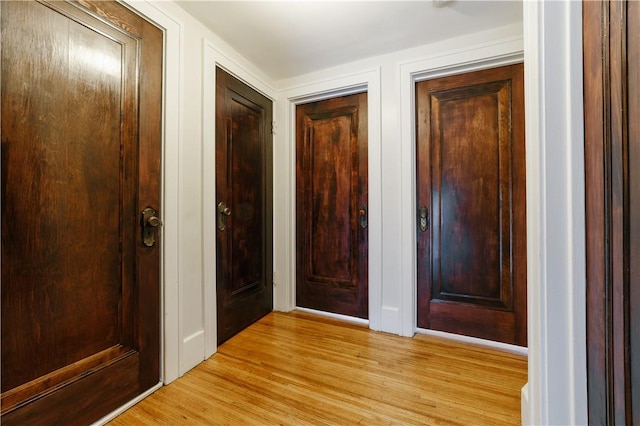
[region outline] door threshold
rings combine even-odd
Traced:
[[[440,337],[464,343],[468,343],[495,349],[501,350],[505,352],[513,353],[519,355],[528,356],[528,348],[516,345],[473,337],[440,331],[420,328],[416,328],[416,333],[426,335]]]
[[[161,381],[154,386],[136,397],[128,402],[117,409],[106,415],[92,424],[91,426],[101,426],[112,420],[121,414],[159,389],[163,386],[163,382]]]
[[[348,322],[364,325],[369,325],[369,320],[351,316],[322,311],[301,307],[295,307],[295,310],[302,312],[341,320]]]

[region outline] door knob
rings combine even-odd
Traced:
[[[220,202],[217,206],[218,216],[218,229],[222,231],[226,230],[226,223],[227,217],[231,215],[231,212],[224,202]]]
[[[143,244],[148,247],[154,246],[155,242],[155,228],[161,225],[161,220],[157,217],[157,213],[152,207],[147,207],[142,213],[142,234]]]
[[[368,209],[367,205],[362,205],[359,211],[359,221],[360,227],[364,229],[367,228],[368,224]]]

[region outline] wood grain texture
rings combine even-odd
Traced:
[[[627,2],[628,29],[632,29],[627,32],[628,112],[628,145],[629,189],[628,193],[629,227],[628,235],[629,241],[628,266],[629,264],[628,289],[629,313],[628,321],[629,339],[629,371],[628,378],[629,382],[631,414],[631,424],[640,425],[640,119],[640,54],[640,22],[640,2]]]
[[[245,327],[272,310],[273,298],[272,272],[273,268],[272,193],[272,102],[267,98],[220,68],[216,68],[216,191],[217,203],[224,202],[230,210],[230,215],[226,217],[226,230],[216,229],[217,265],[216,273],[218,345]]]
[[[418,326],[526,346],[526,247],[523,65],[508,66],[423,81],[416,83],[417,155],[417,205],[429,209],[430,229],[418,231]]]
[[[163,32],[116,2],[24,2],[2,2],[2,424],[70,424],[91,422],[159,382],[159,247],[143,247],[138,215],[143,206],[160,206],[161,101]],[[119,16],[111,26],[109,16]]]
[[[640,70],[640,40],[636,29],[640,23],[640,8],[636,1],[585,2],[583,4],[583,28],[585,148],[586,244],[587,268],[587,344],[589,423],[595,425],[640,424],[640,271],[638,265],[640,257],[640,176],[637,169],[640,162],[639,90]]]
[[[355,425],[407,424],[450,425],[512,425],[520,423],[520,390],[527,378],[527,358],[494,350],[423,335],[407,338],[370,331],[366,327],[297,312],[287,314],[274,312],[266,316],[219,347],[218,353],[175,382],[161,389],[112,421],[109,426],[128,425]]]
[[[368,231],[359,224],[359,210],[368,204],[368,188],[367,93],[361,93],[296,106],[296,268],[296,302],[298,306],[364,318],[368,318]]]

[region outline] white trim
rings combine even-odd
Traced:
[[[112,420],[150,395],[159,389],[163,386],[163,382],[159,382],[151,388],[146,391],[110,413],[95,422],[90,425],[92,426],[101,426]]]
[[[280,310],[289,311],[295,307],[295,274],[296,236],[295,207],[296,203],[295,170],[295,109],[297,104],[366,91],[368,102],[368,160],[369,180],[368,195],[369,217],[369,293],[368,297],[369,309],[369,327],[374,330],[381,330],[382,290],[382,191],[381,162],[381,94],[380,67],[366,71],[294,87],[281,92],[279,104],[279,116],[286,117],[282,135],[277,135],[277,146],[274,152],[274,168],[280,171],[277,182],[274,182],[274,199],[277,190],[279,203],[274,203],[274,217],[280,218],[278,230],[285,237],[276,246],[277,252],[284,255],[277,258],[276,263],[279,270],[288,271],[283,285],[278,285],[275,300],[275,307]]]
[[[525,98],[527,151],[528,299],[529,379],[527,393],[529,408],[525,419],[533,424],[587,424],[586,307],[585,201],[582,72],[582,4],[578,2],[524,2],[525,68]]]
[[[454,341],[472,344],[524,356],[528,356],[528,348],[520,346],[478,338],[468,336],[449,333],[435,330],[416,328],[416,334],[426,335],[439,337]]]
[[[501,41],[478,46],[474,48],[451,52],[416,61],[407,62],[400,65],[401,119],[401,159],[402,165],[401,188],[401,208],[402,266],[402,305],[402,336],[412,336],[416,330],[417,294],[416,221],[415,123],[414,94],[416,81],[522,62],[523,58],[522,38],[511,38]]]
[[[527,426],[531,425],[530,413],[529,409],[530,405],[529,398],[528,384],[525,384],[521,389],[521,423],[523,426]]]
[[[200,361],[209,357],[217,351],[217,335],[216,276],[216,224],[215,163],[215,104],[216,90],[215,67],[219,66],[254,89],[273,101],[276,99],[275,91],[271,85],[222,52],[210,41],[205,38],[202,43],[203,64],[202,123],[202,203],[203,257],[203,287],[204,337],[204,352],[203,357]],[[276,106],[274,102],[273,111],[274,121],[276,116]],[[274,228],[277,219],[274,214]],[[274,261],[276,256],[276,252],[274,247]],[[275,235],[274,231],[274,245],[275,247]],[[274,163],[274,175],[276,167]]]
[[[182,345],[180,325],[182,317],[180,300],[181,290],[179,279],[180,275],[180,205],[179,200],[181,131],[180,133],[182,99],[181,69],[183,61],[181,44],[183,39],[182,34],[183,24],[159,9],[151,1],[138,1],[126,0],[127,6],[164,30],[163,119],[162,163],[161,214],[163,222],[161,245],[161,365],[161,379],[167,384],[179,377],[179,362]]]
[[[323,317],[335,319],[340,320],[351,323],[363,325],[369,325],[369,321],[365,319],[350,316],[328,312],[312,309],[301,307],[295,307],[295,310],[298,311],[315,315]]]
[[[182,371],[182,375],[188,370],[199,364],[203,361],[203,351],[206,346],[205,335],[205,330],[200,330],[184,338],[183,343],[183,357],[181,360],[181,368],[186,369]]]
[[[523,425],[532,425],[540,423],[542,417],[540,389],[546,388],[546,375],[545,366],[540,363],[541,345],[546,343],[540,339],[540,329],[537,323],[545,318],[539,314],[540,310],[539,296],[534,298],[533,285],[539,285],[542,265],[541,250],[542,238],[536,237],[541,231],[541,223],[544,218],[541,211],[540,183],[543,177],[541,173],[541,156],[542,146],[539,142],[540,115],[540,106],[545,94],[540,91],[541,80],[544,76],[539,74],[540,63],[543,59],[539,50],[541,26],[540,21],[540,8],[533,2],[523,3],[524,22],[525,58],[525,119],[527,203],[527,231],[530,235],[527,240],[528,326],[528,344],[530,348],[528,367],[527,398],[528,407],[522,413]],[[541,294],[545,288],[540,288],[535,292]]]

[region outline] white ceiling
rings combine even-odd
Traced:
[[[275,81],[350,62],[357,60],[514,23],[522,22],[522,1],[487,1],[455,0],[451,2],[431,1],[202,1],[178,0],[178,4],[264,72]]]

